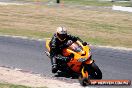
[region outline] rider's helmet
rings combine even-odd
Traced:
[[[64,41],[67,37],[67,29],[64,27],[58,27],[56,33],[57,37],[60,41]]]

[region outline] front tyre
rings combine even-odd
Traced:
[[[91,84],[90,80],[88,79],[90,78],[83,78],[81,74],[79,77],[79,83],[83,86],[87,86]]]
[[[91,75],[93,79],[102,79],[102,73],[98,66],[94,63],[91,64],[92,69],[90,70],[92,70]]]

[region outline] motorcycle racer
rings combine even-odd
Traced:
[[[67,29],[64,27],[58,27],[56,31],[56,34],[55,32],[50,42],[50,50],[51,48],[50,52],[50,56],[52,67],[52,73],[56,73],[58,71],[57,66],[57,60],[61,60],[62,63],[66,63],[70,61],[70,59],[74,57],[74,55],[72,54],[66,57],[62,55],[62,49],[66,48],[71,43],[69,42],[67,43],[68,40],[72,40],[74,42],[78,41],[77,40],[81,41],[84,45],[87,45],[87,43],[82,41],[79,37],[76,37],[71,35],[67,33]]]

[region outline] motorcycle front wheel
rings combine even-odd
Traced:
[[[102,73],[98,66],[94,63],[92,63],[91,66],[91,71],[90,75],[92,78],[93,79],[102,79]]]
[[[83,86],[87,86],[91,84],[90,80],[88,79],[90,78],[83,78],[81,74],[79,77],[79,83]]]

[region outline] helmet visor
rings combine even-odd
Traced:
[[[63,41],[64,40],[66,39],[67,35],[68,34],[61,34],[57,33],[58,38]]]

